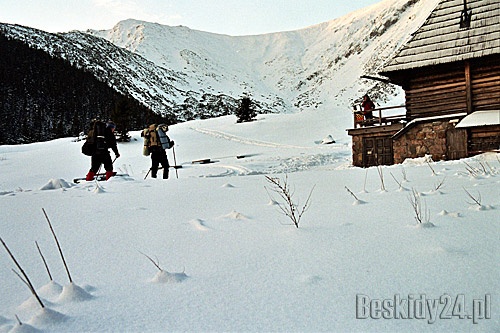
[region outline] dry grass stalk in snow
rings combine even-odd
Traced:
[[[435,186],[434,191],[438,191],[440,189],[444,186],[444,183],[446,179],[446,177],[442,179],[441,182],[437,183]]]
[[[481,201],[481,195],[479,192],[477,197],[475,197],[468,191],[464,188],[463,188],[466,193],[471,200],[472,198],[473,202],[471,204],[470,202],[468,203],[473,205],[475,204],[479,206],[480,207],[482,207]]]
[[[426,162],[430,169],[431,169],[433,177],[434,176],[436,176],[436,172],[435,171],[431,165],[432,164],[428,161]]]
[[[40,304],[41,308],[45,308],[44,304],[43,303],[37,293],[34,287],[29,278],[16,259],[2,238],[0,238],[0,241],[6,250],[9,255],[16,265],[20,271],[22,275],[22,278],[18,273],[14,271],[23,282],[27,285],[31,292],[35,297],[39,304]]]
[[[70,284],[71,283],[73,282],[71,276],[65,259],[59,242],[56,236],[53,228],[49,218],[44,208],[42,208],[42,210],[49,225],[51,231],[56,243],[61,257],[69,279]]]
[[[39,246],[37,241],[35,241],[36,246],[41,257],[47,272],[51,282],[53,279],[49,268],[44,256],[43,255],[41,250]]]
[[[150,260],[153,264],[159,271],[163,271],[163,269],[159,266],[159,262],[157,258],[157,261],[155,261],[149,256],[144,253],[140,252],[143,255]]]
[[[402,183],[402,181],[398,181],[394,175],[393,175],[391,171],[390,174],[394,180],[398,185],[400,190],[403,188]]]
[[[359,200],[355,194],[346,186],[345,187],[345,188],[351,196],[353,196],[355,200],[359,201]]]
[[[408,182],[407,175],[406,171],[404,167],[402,167],[401,172],[402,172],[403,180],[403,181]]]
[[[383,170],[381,166],[377,166],[377,170],[381,181],[381,191],[384,192],[386,191],[384,180]]]

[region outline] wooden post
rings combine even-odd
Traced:
[[[469,114],[473,112],[472,95],[471,74],[470,62],[466,60],[465,65],[465,77],[466,91],[466,95],[467,113]]]

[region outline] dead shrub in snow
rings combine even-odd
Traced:
[[[291,220],[294,225],[298,228],[301,219],[306,210],[309,208],[310,200],[314,187],[312,188],[306,201],[304,205],[300,208],[298,203],[293,200],[294,192],[290,187],[288,180],[288,175],[285,175],[284,179],[279,179],[281,178],[266,176],[265,178],[271,186],[269,190],[275,193],[279,196],[278,206],[281,212]],[[271,200],[275,201],[269,191],[267,187],[265,187]]]
[[[430,219],[430,214],[426,207],[422,207],[422,203],[420,195],[417,191],[413,188],[411,193],[408,198],[411,205],[413,209],[415,215],[414,217],[418,224],[429,223]]]

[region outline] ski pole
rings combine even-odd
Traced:
[[[144,180],[145,180],[151,171],[151,168],[150,168],[144,178]]]
[[[115,162],[117,158],[115,155],[115,157],[112,161],[112,167],[114,163]],[[98,174],[101,168],[104,164],[105,163],[102,163],[99,168],[98,172]]]
[[[177,163],[176,161],[175,146],[172,147],[173,152],[173,156],[174,160],[175,168],[174,167],[176,174],[176,178],[178,179]]]

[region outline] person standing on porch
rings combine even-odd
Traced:
[[[363,97],[363,100],[361,104],[362,111],[364,115],[366,120],[370,119],[374,119],[373,118],[372,110],[375,109],[375,105],[368,95],[369,94],[365,94]]]

